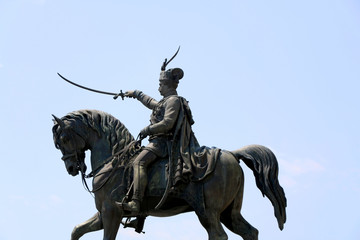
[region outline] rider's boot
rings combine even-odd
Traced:
[[[122,204],[124,210],[129,211],[136,213],[140,212],[140,204],[144,195],[147,183],[147,171],[145,167],[143,166],[138,166],[134,167],[134,186],[133,193],[134,193],[131,201],[126,203]]]

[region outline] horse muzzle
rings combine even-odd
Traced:
[[[64,161],[66,169],[69,175],[73,176],[77,176],[79,174],[80,168],[76,162],[72,161],[69,159]]]

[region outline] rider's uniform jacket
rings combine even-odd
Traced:
[[[191,111],[185,98],[178,96],[176,91],[159,101],[158,101],[135,89],[134,96],[147,107],[153,110],[151,115],[149,129],[150,135],[149,144],[144,148],[154,153],[159,157],[166,157],[170,154],[170,158],[174,165],[181,168],[176,168],[176,172],[174,175],[174,182],[181,181],[184,179],[199,181],[203,179],[210,174],[213,170],[219,155],[220,149],[214,148],[200,147],[194,134],[191,127],[194,123]]]
[[[164,157],[168,155],[168,147],[167,142],[172,140],[173,135],[174,127],[177,121],[181,105],[180,98],[174,90],[173,94],[163,98],[162,100],[158,101],[151,97],[141,92],[135,89],[134,94],[138,100],[151,110],[152,108],[152,113],[150,117],[150,121],[149,132],[150,132],[149,143],[145,148],[155,153],[158,157]]]

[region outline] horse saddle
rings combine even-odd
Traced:
[[[111,198],[115,201],[120,202],[131,199],[132,195],[132,185],[133,179],[132,160],[126,165],[117,166],[116,164],[108,163],[103,168],[93,179],[93,186],[94,192],[101,188],[108,182],[114,182],[110,184],[114,186],[114,188],[111,193]],[[142,206],[142,210],[148,210],[156,206],[165,193],[169,178],[169,158],[164,158],[154,162],[148,168],[148,182]],[[167,198],[172,199],[188,204],[199,212],[203,212],[204,208],[203,185],[195,182],[191,182],[187,183],[183,183],[171,188],[168,194]],[[166,201],[163,208],[162,206],[161,209],[165,209],[172,206],[167,206]]]

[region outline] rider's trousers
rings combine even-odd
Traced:
[[[133,200],[137,200],[141,202],[143,198],[147,184],[147,170],[148,166],[154,162],[156,162],[155,161],[157,157],[154,153],[145,149],[137,156],[133,164],[134,176],[134,189],[133,193],[134,193],[132,198]]]

